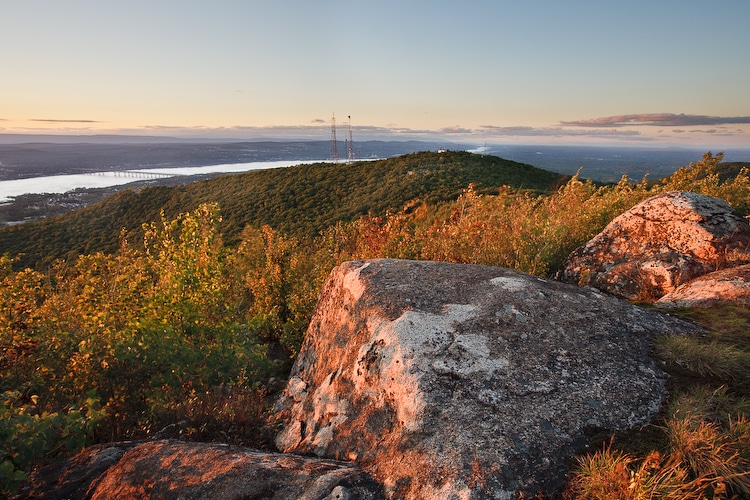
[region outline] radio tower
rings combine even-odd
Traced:
[[[354,155],[352,135],[351,117],[349,114],[348,119],[349,119],[348,126],[348,130],[347,153],[347,158],[346,163],[349,164],[354,161]]]
[[[330,155],[330,159],[334,164],[338,164],[338,153],[336,133],[335,113],[332,117],[331,128],[331,136]]]

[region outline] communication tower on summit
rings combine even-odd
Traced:
[[[354,153],[352,136],[351,117],[349,114],[348,119],[349,119],[348,126],[347,154],[347,158],[346,163],[349,164],[354,161]]]
[[[331,128],[331,136],[330,155],[330,159],[334,164],[338,164],[338,153],[336,133],[336,128],[335,113],[332,117]]]

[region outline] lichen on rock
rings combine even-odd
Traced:
[[[691,192],[672,191],[654,196],[638,204],[616,218],[599,234],[570,254],[556,276],[558,280],[581,285],[589,285],[629,300],[654,301],[681,285],[709,272],[750,263],[750,225],[723,200]]]
[[[652,334],[687,331],[694,327],[656,312],[650,312],[589,289],[542,279],[503,268],[442,263],[380,259],[342,264],[330,273],[287,388],[275,407],[283,429],[276,441],[282,451],[313,454],[334,459],[353,460],[385,485],[387,494],[395,498],[516,498],[519,493],[534,494],[540,489],[553,491],[566,475],[565,458],[586,443],[591,428],[622,429],[644,424],[658,412],[664,396],[664,376],[648,354]]]

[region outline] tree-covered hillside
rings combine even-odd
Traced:
[[[335,189],[367,186],[371,209],[396,190],[386,186],[411,186],[410,197],[429,197],[408,181],[419,174],[447,197],[453,193],[446,169],[455,168],[461,183],[472,181],[455,200],[412,204],[381,215],[364,215],[332,224],[312,238],[286,235],[268,225],[244,228],[230,248],[220,234],[229,215],[245,203],[238,179],[249,184],[252,178],[270,194],[282,192],[283,172],[224,178],[213,190],[236,205],[207,203],[186,211],[210,183],[172,190],[153,189],[129,193],[91,209],[100,219],[75,219],[92,231],[99,222],[100,241],[79,242],[93,247],[119,235],[116,223],[141,210],[181,210],[176,216],[144,216],[131,222],[142,230],[142,239],[123,239],[112,254],[87,252],[76,259],[60,260],[41,270],[14,270],[14,258],[0,255],[0,497],[11,496],[32,469],[70,455],[91,443],[159,437],[166,431],[180,439],[217,441],[260,448],[269,447],[277,430],[265,420],[304,337],[321,288],[332,268],[341,262],[369,258],[401,258],[483,264],[512,268],[549,278],[568,254],[602,230],[613,218],[650,196],[674,190],[692,191],[724,199],[742,215],[747,215],[750,198],[750,170],[743,168],[732,178],[719,167],[723,156],[707,153],[701,160],[655,183],[623,181],[603,186],[574,177],[553,192],[540,194],[520,189],[491,189],[478,181],[509,166],[501,160],[458,154],[423,156],[418,170],[408,158],[397,158],[368,184],[356,167],[315,165],[287,171],[306,174],[295,183],[296,193],[312,192],[322,200],[339,200],[329,213],[336,213],[363,192]],[[600,432],[570,478],[570,498],[661,498],[747,498],[750,494],[750,328],[750,307],[727,307],[673,312],[696,320],[708,330],[699,336],[666,336],[655,341],[654,352],[670,375],[670,401],[653,425],[614,436]],[[56,237],[75,244],[74,223],[63,217],[54,223]],[[523,179],[524,166],[507,169]],[[383,164],[359,164],[364,173]],[[467,174],[469,163],[484,176]],[[306,208],[296,206],[286,212],[298,214]],[[403,185],[394,180],[399,169]]]
[[[502,186],[546,192],[563,182],[564,176],[527,165],[491,156],[482,156],[464,152],[422,152],[384,160],[346,164],[321,163],[229,175],[181,186],[145,188],[139,191],[121,192],[96,205],[68,214],[0,230],[0,254],[23,255],[17,265],[21,267],[38,267],[47,265],[56,259],[100,251],[111,254],[118,249],[120,230],[124,228],[133,238],[140,239],[140,223],[159,219],[161,209],[168,218],[194,209],[201,203],[219,203],[223,218],[221,229],[225,243],[231,246],[239,241],[240,232],[247,226],[256,227],[266,224],[284,233],[298,237],[313,236],[336,222],[353,220],[363,214],[382,215],[388,210],[399,210],[410,201],[438,202],[455,199],[472,182],[478,192],[495,192]]]

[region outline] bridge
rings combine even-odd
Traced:
[[[87,175],[111,175],[115,177],[122,177],[138,179],[160,179],[174,177],[175,174],[162,173],[158,172],[136,171],[125,170],[123,171],[111,171],[90,173]]]

